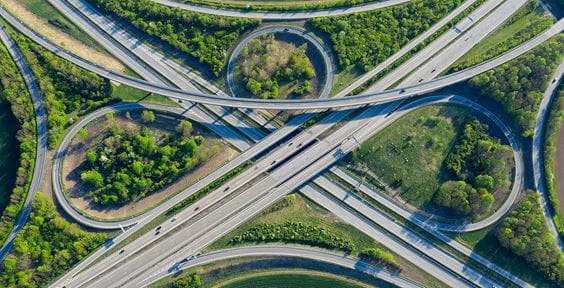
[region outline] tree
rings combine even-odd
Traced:
[[[183,120],[177,125],[176,130],[176,131],[182,135],[183,137],[187,138],[191,136],[193,128],[192,127],[192,123],[186,120]]]
[[[88,131],[86,129],[82,128],[80,129],[79,129],[78,133],[80,137],[84,140],[86,140],[88,136]]]
[[[144,123],[153,123],[155,120],[155,116],[153,111],[147,110],[143,110],[142,115],[142,119]]]
[[[82,173],[81,174],[81,178],[82,180],[96,188],[99,188],[103,186],[103,176],[97,171],[93,170],[89,170]]]

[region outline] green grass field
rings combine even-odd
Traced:
[[[280,271],[278,272],[250,273],[238,276],[228,280],[224,281],[217,285],[210,285],[206,287],[239,288],[301,288],[305,287],[312,288],[354,288],[369,287],[369,286],[350,281],[342,277],[338,277],[324,273],[315,273],[303,271]]]
[[[442,181],[446,180],[446,172],[442,166],[444,160],[450,151],[462,128],[467,118],[472,117],[466,109],[457,106],[447,105],[434,105],[419,109],[408,114],[362,144],[360,148],[351,154],[348,163],[369,169],[385,183],[400,191],[401,198],[418,207],[429,203]]]
[[[45,0],[22,0],[21,3],[23,5],[31,12],[36,15],[42,18],[47,19],[49,23],[57,27],[62,31],[70,35],[83,43],[100,51],[106,51],[99,44],[84,32],[65,17],[55,8],[51,5]]]
[[[18,142],[16,138],[16,134],[19,129],[18,121],[12,114],[8,101],[0,103],[0,128],[0,211],[3,211],[8,201],[15,183],[16,172],[18,167],[19,151]]]
[[[174,106],[178,106],[178,104],[168,98],[164,96],[152,94],[126,85],[113,85],[113,97],[120,99],[125,102],[150,102],[170,105]]]

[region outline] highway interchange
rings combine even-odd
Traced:
[[[484,107],[459,96],[437,95],[404,102],[408,97],[425,93],[462,81],[521,55],[562,30],[564,22],[560,21],[536,38],[496,58],[464,71],[433,80],[524,4],[525,0],[488,1],[459,23],[388,75],[394,75],[393,79],[403,79],[398,89],[382,92],[394,81],[378,81],[360,96],[344,97],[372,77],[363,77],[334,98],[296,101],[267,101],[233,98],[208,82],[147,46],[100,14],[82,0],[50,0],[48,1],[146,80],[140,80],[102,68],[77,57],[31,31],[1,8],[0,15],[20,32],[60,56],[80,66],[117,82],[181,100],[185,109],[152,104],[120,104],[102,109],[88,115],[75,125],[66,136],[56,154],[52,178],[57,199],[66,212],[82,224],[100,229],[114,229],[134,225],[114,239],[112,245],[103,247],[51,286],[56,287],[141,287],[165,276],[169,268],[205,247],[290,192],[297,190],[397,253],[402,255],[452,287],[499,287],[498,283],[448,252],[395,222],[320,173],[325,171],[355,186],[402,217],[431,232],[434,237],[518,286],[533,287],[527,283],[437,231],[472,231],[492,225],[510,210],[522,187],[523,157],[518,144],[505,124]],[[332,165],[361,143],[407,113],[422,106],[447,102],[475,109],[493,121],[503,132],[513,149],[516,167],[511,195],[494,214],[480,222],[458,225],[433,222],[404,209],[345,172]],[[195,184],[145,214],[121,221],[105,222],[90,218],[76,210],[64,195],[59,171],[67,146],[79,129],[94,119],[109,112],[145,108],[175,113],[203,123],[239,150],[241,154]],[[151,231],[127,244],[121,253],[104,254],[121,241],[182,200],[231,170],[252,159],[252,166],[175,216],[176,221],[163,223],[161,233],[156,236]],[[359,109],[341,110],[330,114],[305,131],[300,128],[314,113],[300,114],[278,129],[256,113],[250,118],[273,132],[268,135],[231,111],[216,104],[244,108],[243,113],[254,114],[247,108],[314,109],[380,104]],[[410,44],[412,48],[426,39],[475,1],[469,0]],[[27,82],[38,111],[43,111],[39,94],[28,67],[18,64]],[[378,277],[402,287],[412,287],[413,284],[380,270]],[[411,50],[406,47],[369,73],[375,75]],[[218,261],[224,254],[245,256],[245,249],[202,256],[200,261]],[[46,141],[45,119],[38,118],[38,133],[40,141]],[[44,170],[45,152],[38,149],[36,172]],[[312,250],[302,257],[324,261],[322,255]],[[298,258],[299,252],[283,247],[277,252]],[[13,43],[3,29],[0,35],[4,43]],[[188,78],[206,88],[203,94]],[[554,93],[554,83],[547,92],[548,97]],[[395,5],[394,0],[377,3]],[[29,193],[27,205],[31,203],[33,193]],[[278,31],[290,28],[277,26]],[[41,182],[40,173],[34,181]],[[200,104],[215,104],[205,108]],[[329,59],[325,65],[333,66]],[[541,110],[546,111],[547,101]]]

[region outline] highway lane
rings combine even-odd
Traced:
[[[122,45],[142,59],[150,58],[151,63],[146,63],[156,68],[155,64],[160,64],[157,66],[165,66],[160,69],[169,76],[167,78],[176,83],[187,86],[189,91],[200,91],[190,82],[185,77],[197,83],[209,91],[219,96],[226,97],[230,96],[206,80],[177,63],[168,57],[158,52],[134,36],[126,30],[98,11],[86,1],[80,0],[50,0],[58,7],[78,16],[83,15],[101,30],[105,32]],[[268,122],[259,114],[252,110],[246,112],[247,116],[253,119],[254,121],[268,129],[273,130],[277,129],[272,124]],[[78,25],[87,29],[90,23],[82,23],[74,22]],[[215,108],[217,113],[222,113]],[[74,17],[68,16],[72,20]],[[67,7],[75,9],[67,9]],[[244,127],[248,128],[246,124]]]
[[[462,35],[453,43],[442,50],[433,58],[429,61],[426,61],[423,65],[419,66],[417,70],[406,78],[406,82],[417,83],[422,82],[428,79],[433,79],[437,77],[457,60],[465,54],[472,48],[503,23],[529,0],[507,0],[482,20],[475,24],[473,28]]]
[[[240,247],[213,251],[179,264],[176,269],[167,270],[144,279],[140,286],[141,287],[148,285],[165,277],[173,275],[178,272],[199,266],[224,260],[235,259],[239,259],[245,257],[288,257],[306,259],[331,264],[360,272],[385,281],[399,287],[411,288],[422,287],[411,281],[381,268],[350,257],[345,255],[310,247],[303,247],[272,245],[258,245],[256,246]],[[189,258],[192,255],[184,255]]]
[[[152,83],[131,77],[121,73],[110,71],[85,60],[69,52],[38,35],[21,23],[4,9],[2,7],[0,14],[5,20],[26,36],[46,49],[75,64],[111,80],[146,91],[178,99],[206,104],[243,108],[285,110],[306,110],[325,109],[337,107],[356,107],[367,104],[385,103],[415,95],[424,94],[458,82],[463,81],[513,59],[525,53],[555,35],[561,32],[564,27],[564,19],[560,20],[551,27],[536,37],[497,57],[462,71],[456,72],[440,78],[404,88],[343,98],[288,100],[274,100],[239,98],[227,98],[209,94],[188,92]]]
[[[552,78],[553,79],[545,91],[544,96],[540,104],[535,126],[532,149],[532,157],[534,177],[534,182],[536,189],[540,195],[539,200],[543,208],[548,227],[560,249],[564,251],[564,244],[554,223],[550,205],[550,201],[545,181],[543,157],[544,155],[544,133],[546,119],[550,111],[549,107],[553,100],[555,94],[562,78],[562,74],[564,73],[564,63],[561,63]]]
[[[174,7],[190,11],[214,15],[247,18],[263,19],[268,20],[299,20],[320,17],[335,16],[368,11],[406,3],[411,0],[391,0],[375,1],[370,3],[344,7],[325,9],[302,11],[260,11],[244,10],[228,9],[203,5],[166,0],[153,0],[154,2],[171,7]]]
[[[476,2],[478,0],[467,0],[442,19],[429,28],[429,29],[421,34],[405,45],[397,52],[378,65],[370,71],[364,74],[350,85],[336,94],[337,96],[342,97],[351,93],[356,89],[383,71],[392,64],[407,54],[413,49],[428,39],[428,38],[441,29],[466,9]],[[487,0],[490,1],[498,1],[496,0]]]
[[[25,200],[20,210],[10,233],[0,249],[0,263],[12,248],[13,241],[24,226],[28,219],[32,208],[32,203],[37,192],[39,191],[45,166],[47,146],[47,117],[40,90],[31,70],[19,48],[7,32],[2,25],[0,28],[0,39],[7,49],[9,54],[12,58],[19,70],[30,94],[34,109],[36,128],[36,152],[32,178],[27,193]]]
[[[333,86],[333,80],[335,72],[335,66],[332,60],[331,53],[331,49],[325,46],[323,42],[316,36],[312,33],[308,32],[304,29],[289,25],[278,25],[274,26],[270,26],[254,31],[241,40],[233,50],[230,55],[227,66],[227,80],[228,86],[232,95],[237,95],[234,77],[234,72],[237,58],[243,49],[251,40],[270,33],[284,33],[296,35],[306,40],[310,44],[312,44],[322,57],[323,59],[326,74],[324,83],[320,93],[320,98],[327,98],[329,95]]]
[[[138,41],[133,42],[134,38],[125,31],[116,26],[111,26],[112,22],[101,15],[94,15],[88,13],[103,26],[99,27],[64,0],[47,0],[51,4],[70,20],[78,26],[115,56],[132,69],[143,69],[143,74],[153,74],[151,82],[164,85],[170,83],[185,91],[197,93],[200,92],[190,81],[168,66],[160,61],[163,56]],[[193,109],[198,109],[202,114],[207,114],[210,119],[217,117],[226,122],[255,141],[263,137],[257,129],[241,119],[225,108],[215,106],[201,107],[197,106]],[[191,107],[193,103],[180,103],[185,108]],[[86,6],[81,6],[86,13],[91,12]],[[232,133],[231,138],[236,139],[237,137],[236,133]],[[238,141],[244,142],[245,138]],[[165,80],[158,80],[162,77]],[[238,142],[233,144],[237,146]]]
[[[488,13],[500,13],[491,11],[501,5],[502,1],[496,0],[488,0],[478,7],[435,40],[391,72],[386,75],[374,83],[366,90],[363,93],[382,91],[389,87],[399,79],[404,79],[402,86],[406,86],[405,83],[415,84],[420,79],[410,80],[405,78],[407,75],[416,69],[453,42],[460,37],[463,37],[470,28],[475,34],[483,33],[484,25],[474,25],[487,15],[491,17]],[[507,0],[504,5],[508,5],[514,0]],[[439,58],[445,61],[451,61],[451,59],[447,59]],[[508,18],[511,14],[503,15]]]

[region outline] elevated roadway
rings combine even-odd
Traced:
[[[355,107],[370,104],[386,103],[396,100],[427,93],[468,79],[522,55],[553,36],[560,33],[564,27],[564,19],[560,20],[551,27],[536,37],[505,53],[495,58],[472,67],[431,81],[423,82],[413,86],[381,92],[342,98],[290,100],[273,100],[238,98],[229,98],[201,93],[186,92],[181,90],[147,82],[143,80],[137,79],[118,72],[110,71],[85,60],[65,50],[59,46],[38,35],[21,23],[3,8],[0,11],[0,16],[22,33],[46,49],[75,64],[101,76],[138,89],[178,99],[212,105],[258,109],[287,110],[307,110],[324,109],[340,107]]]
[[[383,8],[406,3],[412,0],[388,0],[376,1],[359,5],[325,9],[302,11],[262,11],[242,10],[221,8],[178,1],[164,0],[152,0],[155,2],[167,6],[195,12],[213,15],[246,18],[262,19],[267,20],[300,20],[318,17],[323,17],[344,15],[353,13],[364,12]]]

